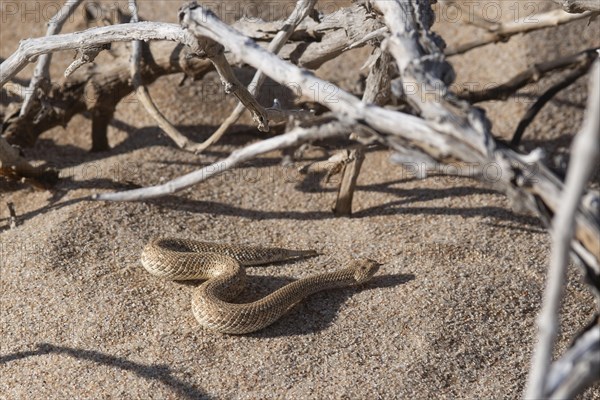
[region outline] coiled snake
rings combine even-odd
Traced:
[[[153,275],[170,280],[207,280],[194,290],[192,297],[192,310],[195,317],[203,327],[220,332],[231,334],[244,334],[259,330],[271,324],[304,298],[319,291],[362,284],[370,279],[378,269],[379,264],[373,260],[361,259],[350,261],[344,268],[334,272],[323,273],[295,281],[286,285],[261,299],[250,303],[238,304],[231,302],[245,286],[246,276],[243,266],[257,265],[318,255],[312,250],[291,250],[279,248],[268,248],[238,245],[218,244],[185,239],[164,238],[151,241],[142,251],[141,262],[145,269]]]

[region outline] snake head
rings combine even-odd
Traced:
[[[361,284],[370,280],[372,277],[378,270],[381,264],[373,260],[367,259],[359,259],[351,261],[351,267],[354,271],[353,277],[357,284]]]

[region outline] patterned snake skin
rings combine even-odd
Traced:
[[[194,290],[192,300],[192,310],[195,317],[202,326],[219,332],[231,334],[244,334],[259,330],[271,324],[304,298],[318,291],[361,284],[369,280],[377,271],[379,264],[373,260],[363,259],[351,261],[341,270],[316,275],[290,283],[261,299],[251,303],[239,304],[230,302],[245,288],[246,275],[243,266],[263,264],[318,255],[312,250],[294,250],[211,243],[184,239],[164,238],[152,241],[144,248],[141,258],[142,264],[147,271],[156,276],[172,280],[194,280],[201,279],[206,281]]]

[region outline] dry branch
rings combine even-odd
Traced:
[[[130,80],[130,65],[122,62],[108,65],[98,64],[87,74],[77,74],[60,86],[53,86],[47,94],[46,102],[52,107],[52,111],[35,118],[41,106],[38,102],[27,115],[20,117],[16,116],[4,121],[4,135],[11,143],[30,147],[40,134],[56,126],[64,125],[76,114],[87,111],[92,115],[93,149],[107,150],[106,128],[119,101],[134,90]],[[281,51],[281,57],[305,68],[316,68],[347,50],[364,45],[366,35],[373,39],[382,38],[381,23],[362,7],[354,5],[323,16],[320,21],[305,19],[298,27]],[[179,43],[178,35],[182,34],[181,28],[171,24],[159,24],[171,33],[163,39],[172,40],[177,43],[155,42],[143,48],[144,58],[154,61],[143,66],[141,72],[143,81],[148,85],[163,75],[183,72],[195,78],[201,78],[212,69],[211,61],[189,56],[188,45],[193,45],[196,41]],[[29,57],[63,49],[75,49],[79,46],[71,42],[79,38],[87,43],[102,44],[110,42],[109,36],[118,36],[118,41],[141,39],[139,34],[127,35],[128,28],[123,25],[89,29],[80,33],[54,36],[52,40],[61,42],[49,48],[45,44],[46,38],[30,39],[23,42],[13,57],[13,61],[24,52],[24,43],[29,42]],[[256,22],[239,21],[233,24],[262,45],[273,39],[284,25],[284,21]],[[287,120],[287,113],[274,109],[267,109],[270,120]],[[4,82],[4,75],[9,72],[9,65],[4,62],[0,65],[0,83]],[[161,39],[160,33],[148,38]],[[25,64],[11,67],[19,70]],[[231,62],[240,62],[236,57],[232,57]],[[129,24],[136,30],[139,24]],[[151,33],[153,29],[145,23]]]
[[[35,60],[39,56],[63,50],[78,50],[110,43],[137,40],[147,41],[152,40],[169,40],[194,46],[196,39],[191,37],[179,26],[174,24],[151,22],[141,22],[134,24],[124,24],[94,28],[81,32],[53,36],[34,39],[26,39],[21,41],[17,50],[0,65],[0,86],[2,86],[29,63]]]
[[[566,12],[573,13],[582,13],[587,11],[600,12],[600,2],[596,0],[552,0],[556,3],[561,5]]]
[[[155,120],[158,125],[176,144],[180,148],[192,151],[198,145],[186,137],[175,128],[160,111],[153,101],[147,88],[143,83],[141,69],[141,65],[143,58],[143,54],[142,49],[143,45],[142,41],[137,40],[132,42],[131,67],[131,83],[138,99],[152,118]],[[135,23],[139,22],[138,7],[135,0],[129,0],[129,6],[131,13],[130,23]]]
[[[220,174],[248,160],[253,159],[262,154],[281,149],[296,146],[305,142],[338,136],[349,135],[353,127],[353,122],[344,122],[329,116],[325,116],[312,120],[308,126],[299,125],[285,134],[261,141],[232,152],[230,156],[198,170],[161,185],[118,193],[109,193],[93,195],[91,199],[110,201],[135,201],[165,196],[187,188],[209,178]]]
[[[392,58],[388,52],[377,49],[375,54],[376,58],[366,80],[365,91],[361,100],[368,105],[370,103],[382,106],[387,103],[390,96],[390,83],[392,71]],[[352,149],[348,157],[348,161],[344,164],[341,174],[341,180],[333,211],[335,216],[349,216],[352,212],[352,207],[353,197],[356,185],[365,156],[365,148],[360,144],[357,148]]]
[[[344,160],[341,172],[341,179],[335,204],[332,210],[335,216],[349,216],[352,212],[352,205],[355,188],[362,164],[365,158],[364,149],[361,145],[359,147],[352,149],[349,153],[347,160]]]
[[[546,90],[527,111],[519,123],[512,138],[511,143],[512,146],[518,146],[525,131],[545,105],[560,92],[573,84],[588,72],[590,65],[582,64],[562,78],[556,83]]]
[[[469,91],[465,89],[461,92],[457,94],[459,98],[466,100],[473,104],[486,101],[495,100],[505,100],[522,88],[529,84],[537,82],[551,73],[567,68],[571,68],[585,65],[589,67],[596,60],[598,53],[598,49],[594,48],[563,57],[553,60],[534,64],[528,67],[525,71],[521,72],[506,82],[492,87],[476,91]]]
[[[596,324],[578,338],[570,349],[558,360],[552,364],[551,369],[548,375],[546,382],[545,392],[550,399],[569,399],[574,398],[597,380],[600,375],[600,325]]]
[[[50,65],[52,53],[44,54],[39,57],[31,80],[28,88],[25,94],[25,98],[21,108],[20,115],[23,116],[29,112],[32,102],[33,97],[38,96],[38,91],[43,85],[48,86],[50,83]],[[67,0],[62,7],[53,18],[49,21],[46,36],[50,36],[59,33],[67,19],[70,17],[83,0]]]
[[[445,52],[447,56],[451,56],[464,53],[478,47],[507,40],[516,34],[525,33],[550,27],[553,27],[592,16],[592,12],[586,12],[579,14],[571,14],[561,10],[553,10],[535,16],[535,23],[531,22],[530,17],[525,17],[518,20],[498,24],[496,29],[490,32],[486,32],[481,38],[449,48]]]
[[[558,315],[566,273],[577,214],[587,182],[594,171],[594,167],[600,151],[600,118],[597,113],[600,108],[600,61],[596,61],[592,70],[587,110],[583,124],[580,131],[575,138],[572,147],[572,163],[568,168],[565,187],[561,194],[560,199],[561,206],[557,211],[553,220],[552,231],[552,251],[547,286],[544,298],[543,307],[539,317],[539,336],[532,363],[526,398],[536,399],[546,397],[545,391],[558,324]]]
[[[281,49],[291,36],[298,25],[313,9],[317,0],[298,0],[295,8],[285,22],[281,29],[273,39],[267,49],[274,54],[278,54]],[[239,103],[232,113],[208,139],[196,148],[197,153],[203,151],[211,145],[219,140],[226,132],[241,116],[245,108],[243,103]],[[255,74],[251,82],[247,87],[251,95],[256,96],[266,77],[259,69]]]
[[[14,205],[15,204],[11,202],[7,202],[6,205],[8,209],[9,213],[9,228],[11,229],[15,229],[18,225],[18,220]]]
[[[219,41],[248,64],[263,71],[278,83],[294,82],[302,95],[309,96],[317,87],[319,91],[319,101],[337,113],[358,122],[377,132],[379,140],[394,149],[404,150],[408,147],[439,161],[461,161],[478,165],[482,168],[491,165],[498,169],[498,178],[494,185],[513,198],[518,198],[527,207],[542,216],[551,216],[560,207],[556,200],[562,189],[562,183],[538,160],[534,162],[494,141],[480,112],[471,108],[464,118],[458,118],[438,105],[424,103],[433,117],[431,121],[426,121],[418,117],[364,103],[355,97],[333,85],[316,77],[310,73],[280,59],[271,53],[250,43],[246,37],[222,22],[210,11],[193,4],[182,9],[180,16],[183,25],[199,37],[208,37]],[[597,265],[600,252],[600,229],[597,222],[591,215],[579,212],[577,218],[576,238],[584,245],[576,250],[582,259],[593,260]],[[98,199],[109,200],[142,200],[145,196],[128,196],[127,192],[112,194],[104,194]],[[334,101],[326,101],[332,87],[335,91]],[[447,115],[443,118],[435,118],[435,111]],[[410,15],[400,20],[408,20]],[[158,192],[150,191],[154,196]]]

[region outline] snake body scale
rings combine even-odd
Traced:
[[[259,300],[250,303],[238,304],[232,302],[245,287],[246,277],[244,266],[258,265],[315,256],[317,252],[310,250],[292,250],[280,248],[259,247],[233,244],[220,244],[186,239],[162,238],[151,241],[143,250],[141,260],[143,267],[151,274],[165,279],[176,280],[207,280],[194,290],[192,297],[192,311],[199,324],[208,329],[229,334],[244,334],[263,329],[277,320],[296,304],[306,297],[319,291],[337,288],[359,285],[371,279],[379,267],[377,262],[366,259],[359,259],[348,262],[341,270],[314,275],[288,284]]]

